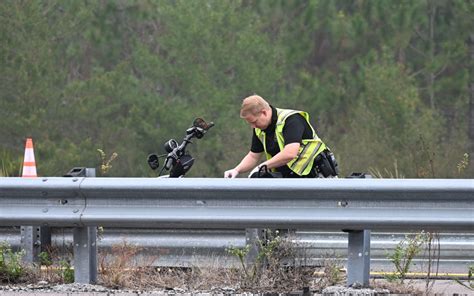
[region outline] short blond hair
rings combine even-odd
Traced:
[[[257,95],[253,95],[248,97],[247,97],[243,100],[240,112],[240,117],[243,118],[247,117],[249,115],[256,115],[263,110],[271,108],[268,102],[266,101],[261,97]]]

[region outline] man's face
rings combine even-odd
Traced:
[[[253,128],[258,128],[263,130],[267,128],[269,124],[268,121],[267,117],[267,113],[264,109],[256,114],[251,114],[243,118],[247,121],[247,123]]]

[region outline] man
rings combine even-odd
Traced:
[[[272,106],[260,96],[252,95],[243,100],[240,115],[253,129],[253,134],[251,148],[248,153],[235,168],[228,170],[224,173],[224,178],[234,178],[241,173],[247,172],[251,170],[258,171],[263,166],[272,171],[280,172],[284,178],[300,178],[333,177],[337,176],[337,164],[333,155],[324,143],[319,139],[309,121],[309,116],[306,112],[284,109],[279,109]],[[266,161],[257,166],[263,152],[266,156]]]

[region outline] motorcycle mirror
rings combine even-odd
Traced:
[[[208,124],[201,118],[196,118],[193,123],[193,126],[196,127],[203,128],[201,129],[207,130],[208,128]]]
[[[177,146],[178,148],[178,144],[176,140],[172,139],[171,139],[164,144],[165,151],[169,153],[173,151]]]
[[[148,157],[148,163],[150,167],[152,170],[156,170],[159,166],[159,159],[158,155],[154,154],[150,154]]]

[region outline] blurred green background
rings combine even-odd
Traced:
[[[163,143],[171,137],[180,141],[196,116],[217,124],[203,139],[194,141],[188,151],[197,159],[189,177],[222,177],[224,171],[236,165],[250,147],[251,130],[239,116],[240,101],[250,94],[259,94],[278,107],[304,110],[310,113],[312,122],[320,136],[336,154],[343,176],[353,172],[370,172],[379,177],[432,178],[473,178],[474,170],[468,159],[474,149],[474,2],[459,0],[373,1],[355,0],[231,0],[200,0],[172,1],[124,0],[24,1],[0,0],[0,175],[16,176],[20,175],[26,137],[33,137],[38,176],[61,176],[75,166],[100,167],[103,161],[97,149],[104,150],[106,161],[114,152],[119,154],[106,174],[98,170],[99,175],[148,177],[158,175],[149,169],[145,158],[152,152],[163,153]]]

